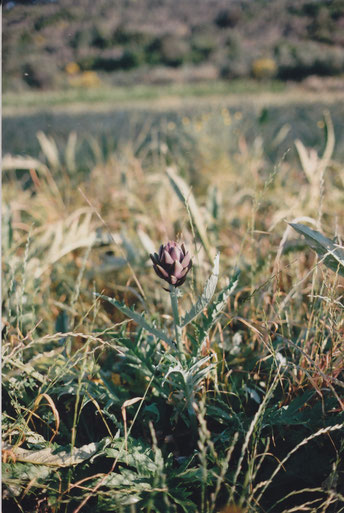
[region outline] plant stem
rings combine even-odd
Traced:
[[[176,287],[170,284],[169,288],[170,290],[170,294],[172,310],[174,320],[175,334],[177,345],[178,350],[181,358],[184,358],[184,350],[182,340],[182,330],[180,324],[179,314],[178,309],[178,305],[177,292]]]

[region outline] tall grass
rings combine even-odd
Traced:
[[[41,159],[11,156],[5,158],[3,188],[3,505],[8,511],[35,512],[238,512],[344,512],[343,465],[343,386],[343,277],[329,268],[285,222],[308,223],[342,244],[343,181],[341,165],[333,160],[334,134],[329,116],[325,116],[324,150],[320,155],[298,141],[272,163],[267,154],[272,142],[259,136],[251,145],[236,122],[230,134],[230,114],[224,112],[185,121],[183,131],[167,129],[120,146],[105,155],[94,138],[89,168],[79,167],[78,142],[72,134],[65,151],[60,151],[52,139],[40,132]],[[175,335],[170,301],[150,263],[149,254],[169,239],[182,239],[193,254],[193,266],[179,302],[181,317],[195,304],[212,269],[214,254],[220,251],[219,291],[227,290],[230,278],[240,269],[239,281],[227,296],[215,293],[215,303],[181,330],[185,363],[167,341]],[[132,308],[155,332],[139,325],[115,307]],[[101,299],[95,292],[115,299],[112,304]],[[166,340],[156,335],[163,330]]]

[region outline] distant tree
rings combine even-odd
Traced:
[[[217,26],[221,28],[230,28],[235,27],[238,23],[240,19],[241,15],[241,8],[238,6],[234,6],[231,8],[225,9],[221,9],[217,14],[214,21]]]

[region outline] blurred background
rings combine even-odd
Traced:
[[[176,0],[59,0],[22,2],[6,0],[4,6],[4,91],[20,91],[34,89],[52,89],[143,84],[164,84],[239,79],[305,81],[307,85],[319,85],[315,77],[327,77],[326,84],[332,87],[340,86],[340,77],[344,71],[344,0],[230,0],[205,0],[201,2]]]
[[[162,112],[165,120],[178,124],[185,115],[202,114],[213,109],[214,105],[239,111],[244,119],[247,110],[252,128],[268,121],[275,131],[284,125],[288,125],[287,145],[298,136],[313,145],[319,143],[323,126],[321,118],[325,106],[330,109],[336,129],[337,141],[341,139],[344,89],[344,0],[338,0],[210,0],[197,1],[167,0],[69,0],[23,1],[5,0],[3,10],[3,62],[4,152],[37,154],[39,147],[35,134],[40,129],[64,144],[71,129],[84,136],[91,134],[102,137],[132,138],[133,110],[137,132],[149,115],[153,125],[160,122]]]

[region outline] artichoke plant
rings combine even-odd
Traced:
[[[180,246],[176,241],[170,241],[160,246],[159,253],[150,254],[154,269],[157,275],[164,280],[175,287],[181,286],[184,282],[188,273],[192,266],[191,256],[185,248],[183,242]]]

